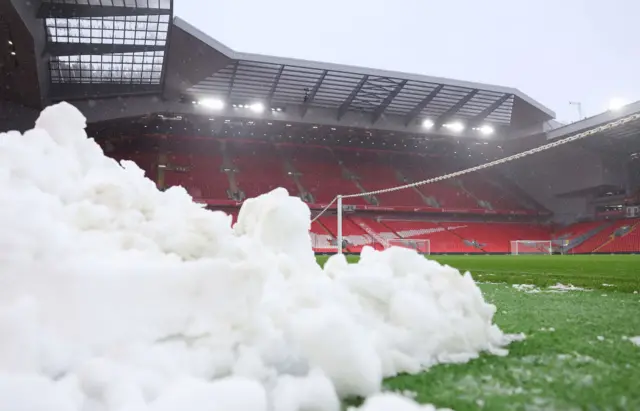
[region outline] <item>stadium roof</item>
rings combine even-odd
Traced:
[[[537,119],[546,120],[555,117],[555,113],[517,89],[429,76],[327,63],[238,52],[232,50],[181,19],[174,18],[174,27],[182,30],[222,54],[228,61],[220,68],[187,89],[186,93],[195,97],[216,97],[240,103],[253,99],[261,99],[270,104],[300,104],[303,114],[308,106],[324,107],[338,109],[338,119],[350,110],[370,113],[374,124],[384,113],[401,116],[406,124],[423,117],[433,118],[436,124],[455,118],[468,120],[475,125],[485,121],[495,124],[509,125],[513,121],[514,105],[519,105]]]
[[[237,52],[223,45],[181,19],[173,17],[173,0],[36,0],[29,2],[10,0],[33,42],[31,49],[32,65],[37,66],[39,82],[18,82],[22,90],[31,88],[40,92],[42,105],[51,101],[74,100],[92,122],[152,112],[172,112],[190,114],[207,114],[199,108],[192,106],[191,101],[214,97],[223,100],[229,108],[222,114],[231,117],[251,117],[249,110],[231,110],[232,104],[243,105],[259,101],[265,105],[282,109],[281,120],[286,121],[385,129],[390,131],[427,132],[420,126],[425,118],[433,121],[433,133],[454,120],[463,120],[468,131],[485,123],[511,131],[542,123],[554,117],[553,112],[517,89],[413,74]],[[98,109],[92,111],[98,98],[102,98]]]
[[[581,144],[585,147],[600,151],[616,154],[633,155],[640,152],[640,120],[634,120],[623,125],[600,132],[592,136],[587,137],[581,140]],[[564,138],[601,126],[640,112],[640,101],[626,105],[618,110],[605,112],[592,117],[551,130],[546,133],[548,140],[552,140]]]

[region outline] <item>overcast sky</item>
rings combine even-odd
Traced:
[[[231,48],[240,51],[410,72],[515,87],[555,111],[559,121],[575,121],[578,116],[576,108],[569,105],[569,101],[581,102],[585,116],[605,111],[611,98],[621,98],[630,102],[640,100],[640,0],[238,0],[174,0],[176,14]]]

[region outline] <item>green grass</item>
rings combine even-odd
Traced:
[[[470,271],[477,281],[517,284],[532,284],[542,287],[546,287],[557,283],[570,284],[581,287],[626,292],[640,291],[640,255],[584,255],[550,256],[546,255],[524,256],[498,255],[442,255],[428,257],[444,264],[449,265],[463,271]],[[318,256],[317,260],[322,266],[328,257]],[[359,256],[348,256],[349,262],[356,262]]]
[[[418,401],[456,410],[640,410],[640,348],[623,338],[640,335],[640,295],[632,292],[640,289],[640,256],[608,256],[438,256],[433,258],[441,262],[472,273],[477,281],[494,284],[479,284],[487,300],[497,305],[496,323],[506,332],[524,332],[527,336],[525,341],[511,344],[508,357],[484,356],[467,364],[457,365],[440,365],[418,375],[402,375],[385,381],[385,387],[391,390],[408,390],[416,393]],[[589,288],[591,291],[525,293],[514,288],[512,284],[534,284],[542,288],[558,282]],[[318,257],[321,264],[327,259]]]

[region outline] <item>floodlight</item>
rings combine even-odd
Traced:
[[[255,103],[249,106],[248,106],[251,110],[257,113],[261,113],[263,112],[265,108],[263,104],[261,103]]]
[[[218,99],[204,99],[199,101],[199,104],[207,108],[213,109],[215,110],[219,110],[224,108],[224,103],[222,100]]]
[[[619,98],[615,98],[610,101],[609,106],[609,110],[614,111],[620,110],[622,108],[628,104],[625,100]]]
[[[443,126],[455,132],[460,132],[464,130],[465,128],[464,124],[463,124],[460,122],[456,122],[452,123],[448,123]]]
[[[430,119],[426,119],[422,122],[422,126],[427,129],[429,129],[433,128],[434,124],[434,122]]]
[[[480,127],[479,126],[478,130],[483,136],[487,136],[492,135],[495,131],[493,127],[489,125],[484,125]]]

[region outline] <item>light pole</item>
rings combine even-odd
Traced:
[[[578,121],[582,120],[583,119],[582,104],[581,102],[570,101],[569,104],[569,105],[576,106],[578,113]]]

